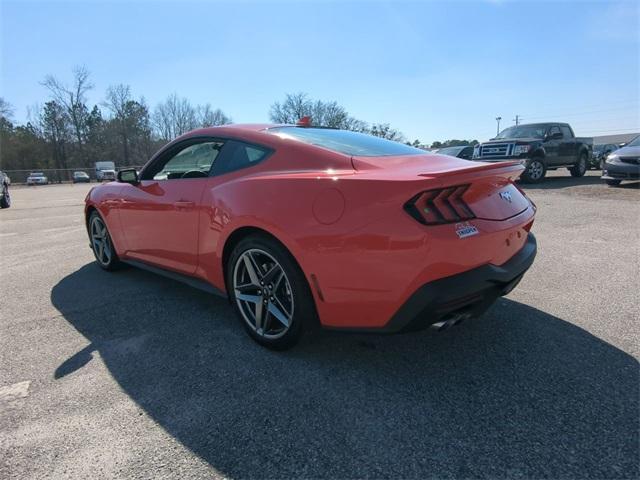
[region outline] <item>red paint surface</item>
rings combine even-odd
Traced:
[[[94,207],[103,215],[120,258],[140,260],[202,279],[225,291],[222,258],[225,244],[233,232],[242,227],[259,228],[274,236],[287,247],[298,262],[311,285],[311,274],[315,276],[324,296],[321,301],[316,288],[312,288],[320,320],[324,325],[346,327],[382,327],[415,290],[427,282],[459,273],[486,264],[501,265],[522,248],[535,213],[533,208],[512,182],[522,171],[522,166],[511,164],[486,164],[430,154],[400,157],[365,157],[355,158],[267,133],[264,125],[236,125],[199,130],[183,136],[208,136],[243,140],[273,148],[274,152],[268,159],[252,167],[211,178],[147,181],[134,185],[113,182],[95,187],[86,198],[87,209]],[[479,235],[458,239],[454,225],[423,226],[404,211],[403,204],[421,191],[471,183],[463,198],[478,218],[469,221],[479,230]],[[498,198],[501,191],[511,192],[511,204]]]

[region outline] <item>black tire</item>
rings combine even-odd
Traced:
[[[118,256],[110,236],[107,226],[103,219],[97,211],[93,211],[89,217],[88,230],[91,247],[98,265],[103,269],[109,271],[119,270],[123,265]],[[101,251],[98,239],[95,235],[98,232],[96,231],[97,224],[101,224],[103,228],[101,234],[101,238],[104,243]],[[106,254],[107,248],[109,253]]]
[[[11,200],[9,190],[7,185],[3,185],[3,195],[1,199],[0,200],[0,208],[5,209],[5,208],[9,208],[11,205]]]
[[[245,237],[234,247],[227,264],[227,285],[230,299],[239,318],[248,334],[260,345],[275,350],[286,350],[297,344],[305,333],[311,332],[318,323],[314,300],[308,283],[302,271],[293,257],[279,242],[265,235],[256,234]],[[270,272],[274,271],[279,266],[284,275],[278,274],[277,285],[273,285],[275,277],[269,277]],[[247,262],[257,269],[252,271],[257,274],[257,278],[251,278]],[[288,326],[282,323],[280,316],[287,317]],[[250,301],[235,297],[243,293]],[[235,290],[239,285],[243,290]]]
[[[585,153],[581,153],[579,157],[578,162],[572,167],[568,169],[572,177],[580,177],[584,176],[587,170],[587,156]]]
[[[521,176],[521,180],[525,183],[537,183],[541,182],[544,178],[547,170],[545,161],[541,158],[536,157],[528,160],[525,166],[525,170]]]
[[[612,186],[613,187],[618,186],[621,184],[621,180],[611,179],[604,180],[608,186]]]

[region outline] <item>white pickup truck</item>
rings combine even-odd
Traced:
[[[96,162],[95,165],[96,174],[96,178],[98,182],[105,181],[112,181],[116,180],[116,171],[114,162],[106,161],[101,162]]]

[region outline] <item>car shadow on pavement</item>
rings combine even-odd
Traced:
[[[637,478],[640,468],[638,462],[638,362],[628,354],[564,320],[515,301],[502,299],[484,316],[440,333],[432,331],[391,336],[324,333],[288,352],[278,353],[260,348],[247,337],[226,301],[135,269],[109,274],[90,263],[61,280],[51,291],[52,304],[91,344],[70,357],[51,374],[60,379],[75,374],[90,361],[95,350],[121,388],[167,432],[225,476],[241,478],[326,477],[348,478],[503,477]]]

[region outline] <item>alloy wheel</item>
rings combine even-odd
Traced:
[[[530,179],[534,181],[538,180],[543,176],[544,168],[541,162],[537,160],[531,161],[527,172]]]
[[[294,312],[294,303],[291,285],[283,268],[273,256],[261,249],[254,248],[245,251],[238,258],[234,266],[233,279],[233,285],[235,300],[242,316],[247,325],[258,335],[268,339],[276,339],[285,335],[291,326]]]
[[[94,253],[98,261],[103,265],[107,266],[111,262],[112,256],[112,245],[106,226],[100,217],[96,215],[92,220],[90,228],[92,245]]]

